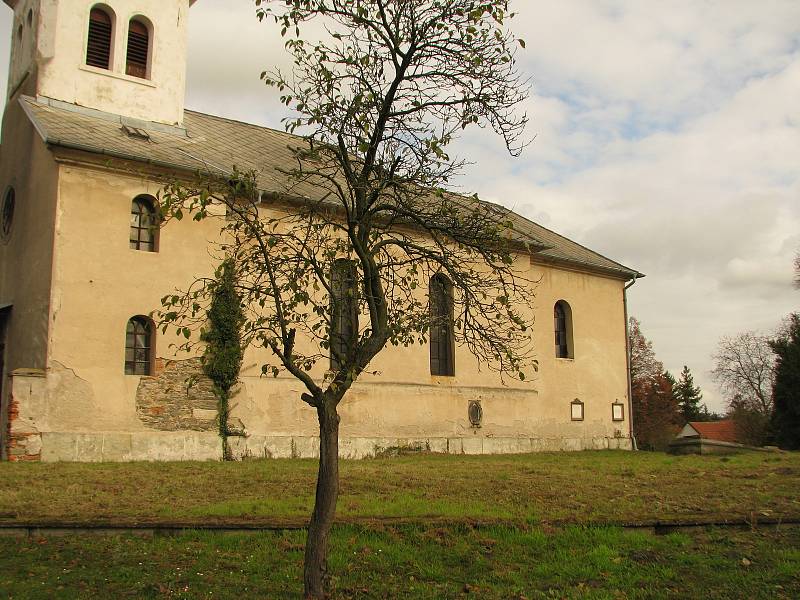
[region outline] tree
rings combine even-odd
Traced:
[[[699,421],[703,415],[703,407],[699,404],[703,397],[699,387],[694,384],[693,377],[689,368],[684,365],[680,378],[676,383],[674,387],[674,393],[683,417],[685,421]]]
[[[651,342],[643,335],[639,321],[632,316],[629,325],[629,344],[631,355],[631,364],[630,369],[634,434],[640,447],[649,450],[664,449],[679,427],[680,417],[676,400],[673,393],[674,378],[664,370],[663,365],[656,357]]]
[[[739,397],[741,401],[767,416],[772,413],[772,386],[774,366],[774,357],[770,347],[770,338],[750,330],[733,337],[723,337],[719,342],[717,352],[712,356],[716,364],[711,374],[722,390],[732,398]]]
[[[752,403],[747,401],[737,394],[730,400],[727,412],[726,417],[734,421],[736,428],[736,432],[738,441],[744,444],[752,446],[763,446],[769,438],[770,424],[770,416],[765,414],[753,407]]]
[[[715,363],[712,376],[725,394],[729,397],[729,415],[736,421],[741,433],[748,443],[761,446],[769,436],[769,424],[773,408],[772,392],[774,371],[774,355],[770,346],[770,338],[752,331],[748,331],[733,337],[722,337],[719,343],[717,351],[713,356]]]
[[[774,411],[772,417],[772,427],[776,441],[782,448],[793,450],[800,450],[800,314],[796,313],[791,315],[785,332],[769,344],[776,356],[776,361],[773,393]]]
[[[244,313],[236,286],[237,279],[235,262],[228,257],[221,265],[216,274],[216,279],[208,284],[208,294],[210,298],[210,305],[207,315],[208,326],[202,332],[200,339],[206,343],[203,359],[203,367],[205,374],[214,382],[214,390],[218,400],[219,431],[223,447],[223,459],[232,460],[228,439],[232,432],[229,425],[231,388],[237,383],[243,358],[241,331],[244,321]]]
[[[795,274],[795,278],[794,283],[797,288],[800,289],[800,253],[799,251],[795,258],[794,264]]]
[[[232,171],[202,178],[202,182],[171,182],[162,190],[162,209],[168,221],[188,213],[198,220],[215,217],[214,203],[226,206],[222,252],[236,260],[238,293],[245,308],[243,342],[267,349],[273,358],[261,370],[274,376],[287,371],[306,387],[300,398],[317,412],[320,431],[319,467],[314,508],[308,530],[304,571],[305,597],[320,598],[325,596],[329,534],[338,498],[338,404],[384,346],[425,343],[432,327],[443,330],[431,315],[426,291],[433,275],[444,278],[453,321],[451,331],[455,342],[464,345],[488,367],[523,380],[535,365],[531,338],[533,282],[526,278],[528,243],[513,231],[506,210],[443,189],[466,163],[447,154],[447,146],[466,126],[488,126],[501,136],[512,155],[522,150],[521,136],[528,118],[515,112],[527,96],[527,86],[517,73],[514,56],[517,41],[506,28],[509,0],[416,0],[408,3],[383,0],[298,0],[291,2],[256,0],[259,17],[279,24],[295,64],[292,75],[265,71],[263,81],[281,91],[283,103],[296,114],[285,122],[286,130],[305,134],[293,147],[296,164],[281,171],[286,186],[278,192],[267,189],[257,174]],[[209,281],[200,278],[186,292],[165,298],[162,322],[188,336],[204,319],[203,306],[209,296]],[[324,26],[323,41],[311,43],[301,37],[305,24],[320,20]],[[269,210],[261,201],[269,191]]]

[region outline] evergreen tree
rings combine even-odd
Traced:
[[[674,386],[675,396],[684,419],[688,422],[702,420],[703,412],[700,403],[703,397],[700,388],[694,384],[693,377],[689,368],[684,365],[679,381]]]
[[[668,371],[664,371],[663,376],[669,384],[670,385],[674,396],[677,383],[677,382],[674,376],[667,370]]]
[[[774,408],[772,418],[772,425],[777,443],[783,448],[793,450],[800,450],[800,314],[796,313],[790,316],[786,333],[770,343],[776,355],[776,366],[773,393]]]

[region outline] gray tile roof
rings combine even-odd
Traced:
[[[172,168],[228,173],[235,166],[242,170],[254,170],[258,175],[258,185],[262,190],[279,192],[298,197],[318,198],[320,189],[308,183],[290,184],[280,170],[290,168],[295,159],[290,148],[299,146],[301,138],[281,131],[187,110],[185,114],[184,129],[129,119],[47,99],[36,99],[24,96],[18,101],[45,142],[50,145],[75,149]],[[534,258],[594,270],[627,279],[641,274],[549,230],[501,206],[491,205],[505,218],[512,222],[518,238],[537,248]]]

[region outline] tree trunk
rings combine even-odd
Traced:
[[[305,552],[304,573],[304,593],[306,599],[318,599],[325,598],[328,579],[327,574],[327,563],[329,534],[334,518],[338,496],[339,477],[338,470],[338,437],[339,417],[334,403],[323,402],[318,411],[320,430],[319,465],[314,509],[309,526]]]

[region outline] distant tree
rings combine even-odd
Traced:
[[[773,409],[772,391],[773,387],[775,357],[770,346],[770,337],[750,331],[731,337],[723,337],[719,342],[717,351],[713,356],[715,367],[712,372],[712,376],[729,399],[729,407],[728,416],[736,421],[740,434],[746,442],[752,445],[763,445],[770,437],[769,427]]]
[[[799,251],[795,258],[794,266],[795,270],[795,278],[794,282],[796,287],[800,290],[800,253]]]
[[[700,403],[703,397],[700,388],[694,384],[693,377],[689,368],[684,365],[680,378],[674,386],[674,391],[677,402],[685,421],[695,421],[702,420],[703,412]]]
[[[631,357],[630,373],[632,382],[637,383],[653,382],[664,373],[663,363],[657,360],[653,349],[652,342],[646,339],[641,330],[641,325],[638,319],[631,316],[629,326],[629,342]]]
[[[772,414],[772,389],[775,359],[770,344],[770,338],[752,331],[748,331],[732,337],[723,337],[719,342],[717,352],[712,356],[716,364],[711,375],[729,398],[747,406],[753,410],[767,416]]]
[[[639,321],[632,317],[629,326],[629,344],[631,355],[631,384],[634,434],[641,449],[663,450],[680,427],[680,413],[673,392],[674,378],[664,370],[663,365],[656,357],[651,342],[643,335]]]
[[[710,411],[705,403],[700,407],[700,414],[696,420],[698,421],[705,422],[722,420],[725,416],[722,414]]]
[[[667,370],[662,373],[664,377],[671,386],[673,390],[673,396],[677,385],[677,381],[673,375]]]
[[[776,356],[776,361],[773,394],[774,409],[772,417],[772,427],[776,442],[783,448],[793,450],[800,450],[800,314],[796,313],[790,316],[785,332],[776,339],[771,342],[771,347]]]
[[[730,399],[726,417],[735,422],[738,440],[742,443],[753,446],[763,446],[770,439],[770,416],[754,408],[752,403],[737,395]]]

